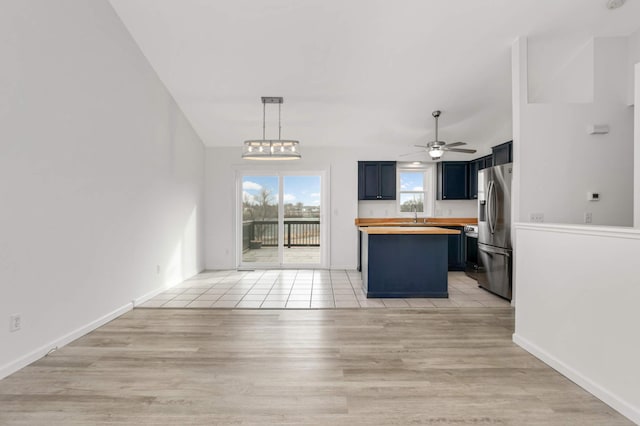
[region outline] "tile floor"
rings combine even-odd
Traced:
[[[362,283],[360,272],[353,270],[266,270],[244,271],[229,270],[205,271],[186,281],[161,293],[138,307],[148,308],[197,308],[304,309],[363,308],[400,308],[495,307],[509,307],[510,303],[478,287],[476,282],[461,272],[449,272],[449,299],[423,298],[391,298],[367,299],[361,288]]]

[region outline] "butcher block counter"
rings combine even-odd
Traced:
[[[360,227],[367,226],[458,226],[462,227],[469,224],[477,224],[477,218],[417,218],[417,222],[412,218],[402,217],[404,218],[355,218],[355,225]]]
[[[427,226],[395,226],[359,226],[362,236],[361,253],[363,288],[368,298],[383,297],[425,297],[448,298],[448,235],[461,233],[457,230]]]

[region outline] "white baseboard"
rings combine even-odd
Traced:
[[[640,424],[640,407],[636,407],[626,401],[618,396],[569,366],[557,358],[528,340],[514,333],[512,336],[512,341],[581,387],[601,400],[605,403],[636,424]]]
[[[142,304],[151,299],[157,295],[171,288],[172,288],[186,280],[194,277],[205,270],[204,268],[199,268],[194,272],[188,276],[188,277],[176,282],[171,285],[163,287],[159,287],[147,293],[132,300],[133,306],[134,308]]]
[[[133,307],[136,307],[142,304],[151,299],[157,295],[169,289],[174,286],[170,286],[172,287],[161,287],[153,290],[141,296],[136,298],[132,300]]]
[[[114,319],[161,293],[171,287],[160,287],[132,300],[132,301],[101,317],[49,343],[44,345],[29,353],[19,358],[0,367],[0,380],[36,361],[49,353],[52,349],[58,349]],[[192,275],[195,276],[204,269],[200,268]]]
[[[332,264],[330,267],[331,270],[356,270],[358,266],[354,265],[348,265]]]
[[[33,351],[18,359],[0,367],[0,379],[2,379],[34,362],[48,354],[52,349],[58,349],[75,340],[131,310],[133,306],[132,302],[127,304],[93,321],[88,324],[73,331]]]

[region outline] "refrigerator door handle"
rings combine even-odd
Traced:
[[[495,233],[496,226],[495,197],[495,184],[493,180],[488,183],[487,204],[487,219],[489,227],[491,234]]]

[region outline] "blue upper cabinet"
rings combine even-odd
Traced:
[[[484,167],[482,168],[488,168],[493,166],[493,155],[486,155],[488,156],[482,157],[484,160]]]
[[[509,141],[502,144],[492,147],[493,166],[495,166],[512,162],[512,141]]]
[[[396,161],[358,161],[358,200],[396,200]]]
[[[446,200],[477,199],[478,181],[478,171],[494,166],[512,162],[512,140],[505,143],[492,147],[492,154],[466,162],[460,161],[454,161],[438,163],[438,192],[437,196],[438,200]]]
[[[469,199],[477,199],[478,189],[478,172],[483,169],[488,168],[493,166],[493,155],[489,155],[473,160],[469,161]]]
[[[469,162],[463,161],[451,161],[447,162],[442,162],[438,163],[438,189],[437,198],[440,200],[457,200],[469,198]]]
[[[485,158],[483,157],[478,159],[470,161],[469,164],[469,199],[477,199],[478,181],[478,171],[485,168]]]

